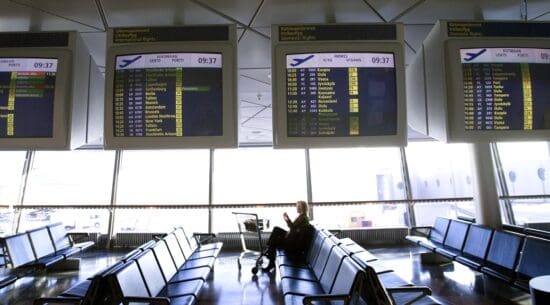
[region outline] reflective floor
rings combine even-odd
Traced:
[[[420,263],[420,254],[423,250],[416,247],[401,246],[395,247],[374,248],[369,250],[387,265],[393,268],[402,278],[410,280],[419,285],[425,285],[432,288],[434,296],[444,304],[463,305],[479,304],[484,305],[527,305],[531,303],[528,295],[497,280],[483,275],[459,264],[453,263],[442,265],[424,265]],[[240,304],[268,305],[273,304],[283,304],[278,274],[260,273],[255,278],[250,271],[254,263],[254,259],[245,259],[240,273],[237,264],[238,253],[230,252],[221,254],[216,263],[214,274],[206,284],[202,292],[199,305]],[[18,280],[16,283],[0,290],[0,305],[30,305],[35,298],[43,296],[54,296],[85,278],[113,263],[122,256],[125,252],[90,251],[81,255],[81,270],[68,272],[49,272]]]

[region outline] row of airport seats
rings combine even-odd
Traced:
[[[533,228],[515,225],[507,224],[503,224],[502,228],[504,229],[502,230],[510,231],[530,236],[533,236],[545,239],[550,239],[550,232],[548,231]]]
[[[79,243],[74,243],[62,223],[56,223],[24,232],[4,237],[1,240],[2,246],[5,252],[4,261],[4,265],[10,268],[5,268],[0,276],[0,288],[15,282],[18,279],[61,262],[73,255],[93,246],[94,242],[90,241]]]
[[[480,225],[441,217],[437,217],[433,227],[417,227],[411,232],[424,232],[423,236],[415,235],[408,235],[407,239],[417,244],[449,259],[454,260],[483,273],[500,279],[525,291],[529,291],[528,283],[530,279],[537,276],[550,274],[550,260],[546,257],[550,250],[550,240],[529,235],[525,235],[505,230],[496,230]]]
[[[356,303],[370,305],[439,304],[436,300],[430,297],[431,291],[428,287],[416,287],[395,275],[391,269],[384,266],[369,252],[349,239],[339,239],[327,231],[315,228],[312,243],[304,259],[298,260],[294,257],[287,256],[284,251],[278,251],[277,264],[280,274],[285,305],[312,304],[322,304],[345,303]],[[381,277],[385,274],[389,275],[384,283]],[[394,287],[387,287],[388,283]]]
[[[215,260],[222,248],[222,243],[218,242],[201,245],[193,236],[189,236],[185,233],[184,229],[180,227],[160,238],[148,242],[127,253],[121,260],[82,282],[72,287],[57,297],[36,299],[33,305],[60,304],[77,304],[81,305],[102,304],[110,305],[143,303],[148,304],[196,304],[201,288],[213,269]]]

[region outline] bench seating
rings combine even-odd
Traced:
[[[550,252],[550,240],[533,236],[520,234],[507,230],[495,230],[476,224],[467,223],[456,220],[449,220],[449,227],[442,242],[435,248],[425,246],[425,243],[419,242],[423,237],[406,237],[410,240],[434,252],[438,253],[483,273],[504,281],[525,291],[529,291],[528,281],[535,276],[550,274],[550,261],[545,258],[544,254]],[[445,221],[438,218],[435,224],[439,223],[441,232]]]
[[[514,281],[514,285],[524,290],[528,291],[530,287],[528,283],[530,279],[539,276],[550,274],[550,261],[548,258],[548,253],[550,253],[550,241],[545,239],[531,236],[526,236],[516,270],[516,277]]]
[[[148,241],[125,255],[120,261],[65,291],[57,297],[36,299],[34,305],[58,304],[78,304],[82,305],[103,304],[118,304],[138,299],[146,303],[157,304],[195,304],[203,284],[210,275],[213,268],[214,262],[222,247],[222,243],[215,243],[207,247],[192,243],[187,238],[183,229],[179,228],[156,240]],[[201,257],[195,255],[199,250],[209,254]],[[193,244],[193,251],[188,251]]]
[[[215,260],[221,249],[221,243],[216,243],[216,248],[203,247],[192,246],[181,228],[178,228],[154,244],[151,248],[147,249],[108,277],[113,289],[113,294],[117,304],[121,302],[125,304],[135,302],[162,304],[196,304],[201,289],[211,273]]]
[[[366,301],[369,297],[365,290],[365,283],[366,279],[365,270],[373,270],[377,283],[382,283],[380,278],[385,277],[388,282],[394,283],[396,288],[406,287],[410,289],[400,294],[407,301],[401,301],[386,304],[391,305],[418,304],[439,304],[434,299],[428,296],[432,292],[426,287],[409,287],[413,285],[403,280],[392,271],[378,272],[371,264],[380,262],[365,249],[348,239],[340,240],[327,231],[315,229],[312,243],[303,261],[294,261],[288,258],[281,252],[277,258],[277,263],[280,274],[282,291],[286,305],[307,304],[319,304],[321,300],[321,304],[345,303],[360,296]],[[368,253],[362,260],[360,253]],[[368,302],[366,304],[383,304],[385,303]],[[346,245],[352,245],[351,249]]]
[[[429,230],[427,236],[407,235],[406,239],[412,242],[434,251],[437,248],[441,246],[444,242],[448,229],[451,220],[441,217],[437,217],[433,227],[416,227],[412,229],[413,233],[420,230],[425,229]]]
[[[5,237],[2,239],[7,251],[10,265],[15,269],[22,269],[26,268],[35,269],[39,269],[48,267],[65,259],[72,255],[80,252],[94,245],[94,242],[86,242],[78,244],[73,243],[67,234],[62,224],[58,224],[50,225]]]

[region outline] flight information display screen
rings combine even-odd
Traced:
[[[0,58],[0,138],[45,138],[53,136],[53,117],[55,93],[55,85],[58,60],[49,58]]]
[[[286,55],[287,115],[287,137],[335,137],[396,135],[397,130],[397,96],[395,62],[393,53],[362,53],[315,53],[293,54]]]
[[[222,136],[222,53],[156,53],[154,54],[136,54],[116,56],[116,64],[114,82],[114,137],[181,137],[204,136]]]
[[[460,49],[464,90],[464,118],[465,130],[531,130],[550,129],[550,49],[528,48],[472,48],[470,49]]]

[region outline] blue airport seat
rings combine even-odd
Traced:
[[[476,270],[480,269],[484,263],[493,234],[493,230],[489,228],[480,225],[472,224],[468,232],[463,249],[462,255],[454,258],[459,262]]]

